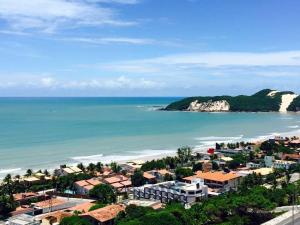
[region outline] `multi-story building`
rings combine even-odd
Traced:
[[[177,181],[171,181],[155,184],[150,184],[139,187],[134,188],[133,191],[134,197],[137,199],[149,199],[158,200],[162,202],[162,203],[166,203],[173,200],[177,200],[185,204],[195,202],[207,197],[208,193],[208,187],[204,184],[203,180],[195,178],[190,183],[186,183]]]

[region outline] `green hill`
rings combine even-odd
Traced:
[[[295,94],[289,91],[281,92],[276,92],[270,89],[264,89],[250,96],[243,95],[235,96],[236,97],[228,96],[201,97],[191,97],[180,100],[172,103],[165,108],[165,110],[173,111],[178,110],[182,111],[187,110],[192,102],[198,101],[198,103],[206,103],[210,101],[212,102],[221,101],[227,101],[230,106],[230,111],[234,111],[236,112],[240,111],[251,112],[260,112],[279,111],[282,100],[282,95],[289,94]],[[293,100],[293,101],[289,106],[287,110],[290,111],[300,111],[300,98],[299,96]],[[272,91],[274,93],[271,95]]]

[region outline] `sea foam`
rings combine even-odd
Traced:
[[[80,162],[86,165],[90,163],[95,163],[100,162],[106,164],[113,162],[113,161],[118,162],[123,161],[132,160],[140,158],[144,158],[157,156],[166,154],[170,154],[175,153],[175,150],[160,150],[148,149],[150,150],[134,151],[128,151],[126,155],[117,154],[111,155],[105,155],[101,154],[85,156],[81,156],[71,157],[71,159],[78,163]]]

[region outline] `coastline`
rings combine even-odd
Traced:
[[[111,162],[116,162],[120,164],[133,161],[144,161],[144,162],[148,161],[161,159],[170,156],[174,156],[176,155],[176,151],[175,149],[173,150],[160,150],[164,152],[163,153],[137,156],[137,157],[130,156],[126,159],[123,159],[111,160]],[[277,133],[269,134],[270,135],[261,136],[254,138],[245,138],[241,137],[241,139],[235,140],[238,142],[243,141],[247,142],[247,141],[255,143],[259,143],[273,137],[278,136],[287,137],[291,137],[295,136],[300,137],[300,129],[296,129],[298,130],[293,131]],[[9,173],[4,173],[0,174],[0,183],[4,177],[8,174],[15,175],[17,174],[22,175],[26,172],[21,169],[22,168],[17,168],[13,169],[8,169],[4,170],[4,169],[1,171],[13,171]],[[208,145],[204,147],[200,148],[198,148],[195,146],[191,146],[194,152],[206,152],[209,147],[214,147],[215,142],[214,144],[210,146]],[[52,173],[55,169],[59,169],[57,167],[53,168],[42,168],[47,170]],[[67,165],[76,165],[81,162],[77,162],[79,163],[71,163]],[[88,158],[93,156],[82,156]],[[88,165],[88,163],[83,163],[84,165]],[[225,139],[224,142],[229,143]],[[104,156],[101,154],[97,155],[100,156]],[[108,156],[113,158],[113,155]],[[229,137],[223,137],[226,138],[231,138]],[[129,156],[125,156],[124,156],[125,158]]]

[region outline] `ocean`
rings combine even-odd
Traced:
[[[156,109],[180,98],[142,98],[0,98],[0,178],[9,173],[22,173],[29,168],[36,170],[41,169],[51,169],[63,164],[73,164],[81,162],[86,164],[99,161],[106,163],[113,161],[128,160],[146,156],[150,156],[175,152],[178,147],[187,145],[204,150],[216,142],[233,142],[252,139],[266,138],[279,133],[294,132],[299,132],[300,120],[300,114],[294,113],[201,113],[160,111]]]

